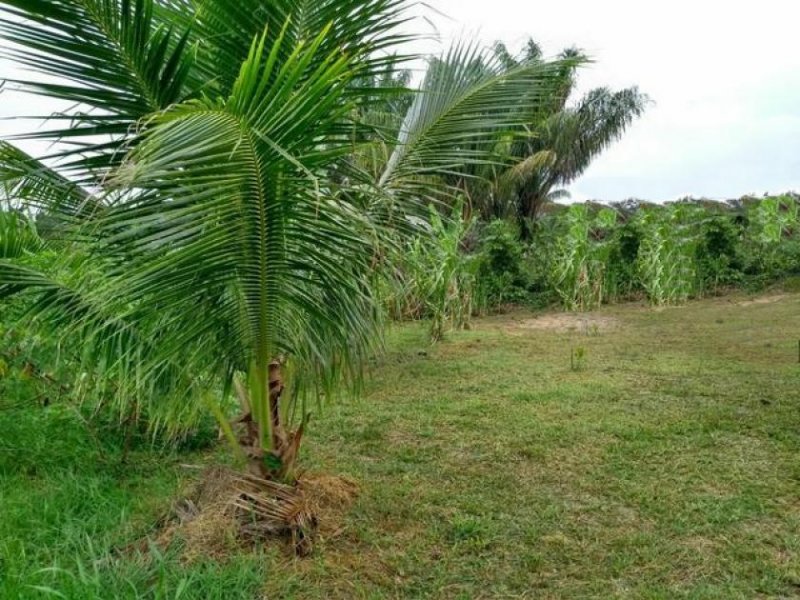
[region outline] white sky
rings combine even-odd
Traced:
[[[518,49],[530,35],[541,44],[546,54],[554,54],[573,44],[585,50],[595,61],[581,76],[581,89],[607,85],[617,88],[637,85],[655,101],[644,116],[571,187],[574,199],[619,200],[632,197],[663,201],[687,195],[723,198],[800,189],[800,0],[566,0],[562,2],[526,0],[427,0],[432,7],[448,16],[432,17],[444,41],[467,34],[487,41],[501,40]]]
[[[800,0],[568,0],[561,2],[525,0],[425,0],[436,12],[424,11],[433,22],[443,43],[466,35],[489,43],[500,39],[516,50],[531,35],[549,55],[575,44],[591,55],[595,62],[584,70],[580,80],[583,91],[602,84],[616,88],[637,85],[655,101],[640,120],[571,187],[574,199],[619,200],[632,197],[661,201],[689,195],[723,198],[800,189],[800,54],[799,45]],[[0,118],[53,110],[44,100],[5,92],[0,95]],[[29,129],[31,124],[0,119],[0,138]],[[438,51],[442,44],[420,42],[420,50]],[[0,62],[0,78],[10,72],[8,63]],[[420,33],[431,33],[432,27],[419,21]]]

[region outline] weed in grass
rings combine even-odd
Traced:
[[[586,348],[582,346],[571,348],[570,367],[572,371],[582,371],[586,368],[587,358],[587,352]]]

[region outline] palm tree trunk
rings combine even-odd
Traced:
[[[283,423],[281,401],[285,387],[283,378],[281,360],[275,359],[269,363],[267,370],[254,368],[255,374],[251,377],[249,390],[238,378],[233,384],[242,409],[242,415],[233,422],[241,427],[238,442],[247,460],[247,470],[252,474],[266,479],[277,480],[284,480],[292,476],[302,440],[305,422],[294,432],[288,432]]]
[[[284,384],[281,361],[277,359],[271,362],[269,366],[269,407],[271,438],[271,451],[273,456],[277,457],[279,466],[272,474],[274,478],[284,480],[292,477],[303,436],[305,424],[305,419],[295,432],[287,431],[282,421],[281,410],[281,401],[284,390]]]
[[[280,400],[284,390],[284,385],[280,360],[275,359],[269,364],[268,377],[268,408],[270,423],[269,431],[271,435],[270,444],[270,449],[273,454],[280,455],[282,449],[287,445],[287,440],[286,433],[282,425]]]

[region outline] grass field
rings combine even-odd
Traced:
[[[121,553],[117,551],[153,532],[153,524],[198,471],[184,466],[218,462],[224,449],[158,453],[139,444],[123,467],[119,442],[92,434],[70,410],[56,408],[0,412],[0,598],[577,598],[800,598],[800,294],[749,299],[737,295],[657,311],[640,305],[610,307],[581,320],[519,313],[489,318],[431,348],[422,324],[399,327],[390,334],[388,353],[372,366],[373,376],[362,400],[333,406],[314,424],[302,461],[312,471],[352,477],[360,489],[353,504],[306,559],[291,559],[280,543],[224,560],[183,560],[180,546]]]

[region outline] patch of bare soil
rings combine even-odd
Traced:
[[[335,537],[342,529],[342,521],[357,493],[355,481],[341,477],[307,474],[299,478],[295,485],[282,484],[242,474],[225,468],[218,467],[206,470],[200,480],[189,494],[177,501],[163,521],[155,543],[160,547],[165,548],[180,541],[183,561],[190,562],[205,558],[222,561],[236,553],[266,542],[285,544],[294,555],[306,555],[310,553],[315,540],[321,537]]]
[[[564,333],[575,332],[589,335],[621,328],[621,321],[613,317],[591,314],[565,313],[555,313],[540,316],[535,318],[519,320],[508,325],[507,330],[511,333],[521,333],[527,330],[535,330],[552,331]]]
[[[746,301],[739,302],[737,306],[742,306],[744,307],[758,305],[763,305],[772,304],[781,301],[789,296],[786,294],[777,294],[775,295],[765,296]]]

